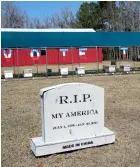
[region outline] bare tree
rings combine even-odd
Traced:
[[[33,28],[37,28],[38,29],[43,27],[43,26],[39,18],[35,18],[32,20]]]
[[[63,20],[59,14],[56,13],[52,15],[51,18],[52,27],[57,28],[65,28],[65,24]]]
[[[117,31],[129,31],[133,32],[140,31],[140,2],[138,1],[131,1],[133,2],[129,1],[130,2],[124,1],[126,2],[119,2],[119,9],[117,15],[117,22],[116,20],[117,28],[118,28]],[[129,47],[128,54],[129,52],[129,59],[131,60],[139,54],[138,49],[137,47]]]
[[[127,2],[119,2],[119,6],[118,11],[116,17],[117,18],[116,22],[118,29],[116,30],[121,31],[129,31],[133,32],[136,31],[140,31],[140,2],[138,1],[131,1],[133,2],[129,1],[130,2],[125,1]]]
[[[24,18],[24,27],[22,28],[33,28],[33,25],[31,20],[29,16],[26,14]]]
[[[20,9],[16,7],[13,3],[14,2],[5,1],[2,5],[2,18],[1,27],[4,28],[23,28],[25,25],[24,26],[25,22],[26,13],[24,12]]]
[[[43,27],[46,28],[52,28],[51,19],[50,17],[46,15],[44,18],[43,23]]]
[[[61,16],[64,22],[66,28],[72,28],[73,24],[75,24],[75,20],[76,20],[75,16],[71,9],[67,8],[63,8],[61,12],[62,12]]]
[[[61,8],[61,13],[59,14],[56,13],[51,16],[51,21],[52,27],[59,28],[72,28],[76,21],[75,15],[72,11],[71,9],[67,8],[63,8],[62,10]]]

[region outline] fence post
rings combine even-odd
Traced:
[[[80,58],[79,51],[80,47],[78,50],[78,54],[79,66],[80,68]]]
[[[59,67],[60,69],[59,64],[59,58],[60,48],[58,48],[58,76],[59,74]]]
[[[134,46],[133,47],[133,51],[132,56],[133,54],[131,61],[133,61],[132,59],[133,59],[134,56],[134,64],[133,70],[135,71],[135,64],[136,58],[135,57]]]
[[[14,51],[13,58],[13,64],[14,76],[15,74],[15,55],[16,57],[15,53],[16,54],[14,49],[12,50]]]
[[[38,58],[37,60],[37,77],[38,75]]]
[[[115,48],[113,46],[113,57],[115,61]]]
[[[119,72],[120,70],[120,45],[119,47]]]
[[[46,78],[48,75],[48,69],[47,65],[48,63],[48,59],[46,47],[45,46],[46,56]]]
[[[98,53],[98,47],[96,45],[96,62],[97,70],[97,74],[99,71],[99,66]]]
[[[17,58],[18,70],[18,80],[19,78],[19,64],[18,51],[18,47],[17,49]]]
[[[74,64],[73,55],[73,47],[71,47],[72,51],[71,49],[72,57],[72,66],[73,76],[74,78],[74,71],[73,62]]]

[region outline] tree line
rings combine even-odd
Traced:
[[[13,2],[7,1],[8,2],[3,2],[2,6],[1,21],[1,27],[4,28],[92,28],[96,31],[112,31],[114,32],[119,31],[123,32],[128,31],[132,32],[136,31],[140,31],[140,1],[109,1],[89,2],[91,3],[87,2],[82,3],[77,12],[75,13],[69,8],[65,8],[61,9],[61,13],[55,13],[50,16],[46,15],[43,19],[35,18],[30,18],[26,12],[16,6]]]

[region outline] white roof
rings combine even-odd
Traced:
[[[54,28],[46,29],[27,29],[13,28],[1,28],[1,31],[12,32],[95,32],[95,30],[90,28],[88,29],[54,29],[56,28],[52,29]]]

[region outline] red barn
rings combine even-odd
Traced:
[[[42,65],[45,64],[53,65],[54,64],[70,64],[75,63],[73,64],[83,63],[87,63],[102,62],[102,48],[89,47],[69,48],[71,47],[55,48],[48,48],[43,46],[38,48],[18,48],[14,46],[13,48],[2,48],[1,51],[1,63],[2,67],[19,66],[28,66],[36,64]],[[6,31],[11,32],[41,32],[60,32],[58,33],[67,32],[96,32],[92,29],[43,29],[39,30],[41,29],[34,30],[36,29],[11,29],[7,30],[6,28]],[[1,30],[4,31],[4,30],[5,29]]]

